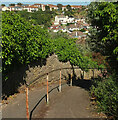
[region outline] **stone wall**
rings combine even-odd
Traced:
[[[69,62],[64,63],[60,62],[59,61],[57,55],[54,55],[50,56],[48,59],[47,57],[46,64],[46,65],[41,67],[39,66],[35,66],[34,68],[30,67],[29,70],[26,71],[26,75],[27,77],[25,78],[28,84],[29,82],[29,84],[33,82],[33,81],[40,82],[45,82],[46,80],[46,73],[49,73],[49,81],[54,81],[59,80],[60,70],[61,68],[62,70],[61,69],[62,75],[62,79],[69,79],[72,69],[63,69],[66,68],[72,68],[72,67]],[[75,73],[77,79],[79,78],[80,80],[83,76],[83,79],[91,79],[92,76],[97,77],[97,75],[102,71],[94,70],[94,74],[93,75],[93,71],[91,68],[88,72],[82,71],[82,70],[78,68],[79,69],[74,69],[74,73]],[[51,72],[52,71],[54,72]]]
[[[8,96],[15,93],[20,90],[20,92],[23,88],[24,90],[23,85],[25,82],[25,80],[28,84],[35,83],[36,86],[38,82],[39,83],[46,83],[46,77],[47,79],[46,73],[49,73],[49,82],[51,82],[58,81],[60,77],[60,69],[62,69],[62,72],[61,70],[62,76],[61,74],[62,80],[70,80],[70,76],[72,71],[74,70],[70,69],[63,69],[64,68],[70,68],[72,67],[69,62],[64,63],[60,62],[59,61],[57,55],[52,54],[54,55],[48,57],[46,61],[42,61],[45,62],[45,65],[42,66],[41,63],[41,61],[37,61],[36,63],[31,64],[28,66],[16,66],[15,70],[11,73],[9,74],[9,78],[5,83],[2,88],[3,88],[2,90],[3,96],[6,95]],[[79,79],[91,79],[92,76],[93,78],[93,71],[91,70],[87,71],[89,72],[82,71],[82,70],[78,68],[79,69],[74,69],[75,77],[76,75],[76,80]],[[94,77],[98,77],[97,76],[100,72],[101,71],[95,70],[94,71]],[[52,71],[54,72],[49,72]]]

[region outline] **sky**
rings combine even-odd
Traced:
[[[25,2],[90,2],[92,0],[1,0],[1,4],[3,2],[22,2],[20,3]]]

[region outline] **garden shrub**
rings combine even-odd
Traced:
[[[91,94],[94,94],[97,100],[98,111],[102,112],[109,116],[113,116],[115,120],[116,119],[118,118],[118,84],[117,82],[118,76],[114,75],[110,76],[108,79],[102,80],[104,81],[94,82],[97,84],[92,85],[91,90]]]

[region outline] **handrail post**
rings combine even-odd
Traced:
[[[48,90],[48,72],[47,74],[47,105],[49,103],[49,99]]]
[[[61,92],[61,68],[60,70],[60,75],[59,86],[59,92]]]
[[[93,67],[93,69],[93,80],[95,76],[94,69]]]
[[[28,86],[26,84],[26,114],[27,120],[29,120],[29,110],[28,97]]]
[[[72,69],[71,71],[71,75],[70,86],[72,86]]]

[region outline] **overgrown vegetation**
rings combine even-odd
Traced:
[[[118,83],[117,85],[118,79],[118,36],[118,2],[114,3],[110,2],[94,2],[89,5],[88,14],[89,21],[92,25],[92,30],[91,28],[90,33],[91,33],[88,40],[88,43],[92,51],[93,51],[96,53],[101,53],[101,55],[105,56],[105,60],[110,64],[106,66],[108,70],[104,71],[103,74],[99,76],[99,80],[98,78],[96,82],[94,79],[91,89],[92,96],[94,94],[97,99],[97,102],[98,110],[104,112],[106,115],[111,116],[115,119],[117,120],[118,116],[118,102],[117,104],[118,96]],[[103,77],[105,71],[108,74],[110,74],[106,79]]]
[[[33,25],[32,22],[33,21],[27,20],[16,12],[3,12],[2,15],[2,62],[3,82],[9,81],[8,74],[13,72],[14,66],[20,67],[20,65],[27,65],[31,63],[32,61],[43,60],[47,58],[50,55],[54,53],[56,53],[57,54],[60,61],[65,62],[70,61],[71,65],[76,65],[85,70],[89,67],[93,67],[97,66],[96,62],[93,62],[89,56],[83,56],[79,50],[76,44],[75,39],[69,38],[61,33],[59,33],[55,36],[50,36],[46,29],[42,28],[38,25]]]
[[[115,120],[116,119],[117,120],[118,116],[118,101],[117,103],[118,97],[118,86],[117,79],[118,81],[118,76],[114,75],[113,75],[108,78],[103,80],[103,78],[98,78],[101,80],[96,79],[98,80],[94,81],[94,85],[92,85],[91,90],[91,96],[93,93],[95,97],[96,95],[98,110],[100,112],[102,112],[109,116],[113,116]]]
[[[46,38],[48,37],[47,30],[43,29],[38,26],[34,26],[29,22],[22,18],[17,14],[14,12],[3,12],[2,15],[2,58],[3,76],[3,81],[7,79],[7,73],[10,72],[11,69],[13,69],[13,66],[19,64],[27,64],[31,62],[40,58],[46,58],[51,51],[52,47],[50,40]]]
[[[48,10],[44,11],[40,10],[32,13],[25,11],[18,11],[18,14],[22,17],[26,19],[26,20],[31,22],[32,24],[37,25],[41,25],[45,27],[47,27],[51,26],[51,20],[55,18],[53,17],[57,14],[56,13],[55,11],[50,11]]]

